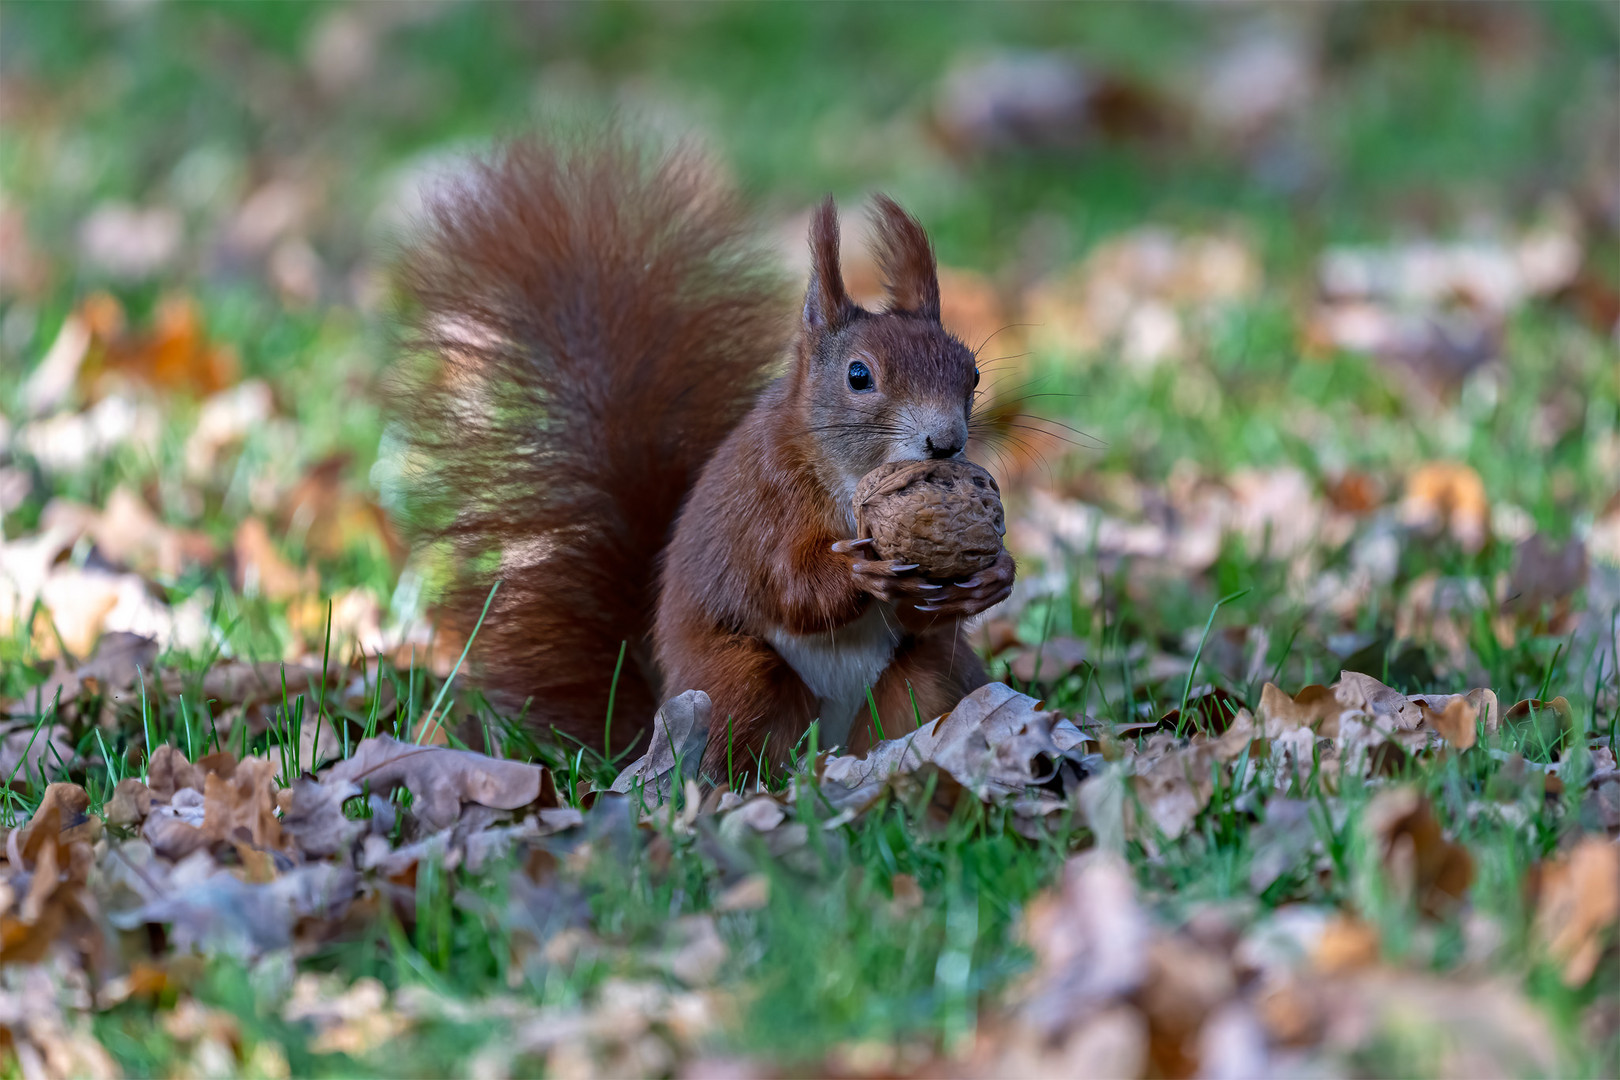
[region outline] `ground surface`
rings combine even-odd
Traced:
[[[1616,607],[1620,604],[1620,65],[1620,27],[1603,6],[1133,7],[213,5],[4,3],[0,9],[0,766],[0,1075],[579,1074],[1614,1075],[1620,1068]],[[671,706],[672,745],[637,763],[537,740],[450,676],[461,647],[432,632],[432,559],[411,559],[390,518],[399,494],[379,388],[391,351],[391,260],[421,184],[501,133],[611,111],[709,138],[796,259],[805,208],[828,189],[850,204],[879,187],[915,210],[937,237],[949,323],[981,353],[1001,437],[976,449],[1005,490],[1021,588],[978,634],[1000,686],[861,763],[804,744],[794,768],[687,786],[702,709]]]

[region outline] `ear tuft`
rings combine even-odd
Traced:
[[[830,194],[817,207],[812,217],[809,238],[811,253],[811,276],[805,300],[803,316],[805,329],[815,332],[830,332],[842,326],[850,317],[853,307],[846,294],[840,266],[838,211]]]
[[[875,253],[882,271],[893,309],[935,321],[940,320],[940,297],[935,256],[930,242],[921,225],[888,196],[880,194],[874,197]]]

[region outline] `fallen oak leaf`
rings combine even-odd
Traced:
[[[1422,707],[1397,690],[1366,674],[1345,670],[1332,688],[1338,701],[1344,708],[1358,711],[1375,718],[1388,718],[1398,730],[1414,730],[1421,724],[1423,719]]]
[[[1445,839],[1427,799],[1412,787],[1397,787],[1378,792],[1367,805],[1360,825],[1374,850],[1378,852],[1384,870],[1399,894],[1414,900],[1425,913],[1439,915],[1463,899],[1474,876],[1473,860],[1465,847]]]
[[[293,868],[265,883],[248,882],[215,863],[205,852],[195,852],[176,866],[167,881],[165,894],[127,910],[108,914],[113,926],[127,930],[151,923],[168,925],[171,944],[180,951],[195,947],[204,952],[219,952],[245,959],[291,947],[296,925],[304,918],[334,919],[342,916],[355,896],[358,880],[354,870],[329,863],[311,863]]]
[[[818,792],[836,811],[860,811],[880,797],[891,778],[935,765],[982,801],[997,801],[1053,779],[1055,761],[1082,756],[1074,750],[1059,750],[1053,735],[1058,716],[1038,709],[1039,701],[1000,683],[990,683],[970,693],[953,711],[899,738],[876,743],[864,757],[840,755],[827,758],[821,768]]]
[[[261,595],[271,600],[289,600],[319,590],[319,579],[314,566],[296,567],[282,556],[263,521],[249,517],[238,526],[233,541],[233,550],[236,566],[236,586],[248,596]]]
[[[460,817],[463,804],[473,803],[501,810],[516,810],[539,800],[547,792],[552,805],[558,805],[548,770],[538,765],[490,757],[473,751],[403,743],[385,735],[364,740],[357,745],[352,756],[333,765],[323,775],[324,782],[368,783],[372,792],[385,795],[402,786],[413,794],[412,812],[428,831],[437,831],[455,824]]]
[[[1338,720],[1345,707],[1330,688],[1317,684],[1308,685],[1294,695],[1289,695],[1274,684],[1267,681],[1263,687],[1257,715],[1266,734],[1275,734],[1283,730],[1307,728],[1327,738],[1335,738],[1338,734]]]
[[[1410,700],[1417,703],[1424,716],[1426,726],[1431,727],[1460,749],[1467,749],[1448,734],[1442,725],[1452,726],[1459,736],[1463,734],[1459,725],[1465,713],[1458,703],[1466,707],[1466,711],[1472,714],[1467,722],[1472,726],[1477,720],[1487,734],[1494,733],[1501,725],[1502,711],[1496,695],[1490,688],[1477,688],[1460,695],[1412,695]],[[1447,710],[1452,710],[1452,719],[1447,720],[1443,718]],[[1467,740],[1471,746],[1476,738],[1471,736]]]
[[[627,795],[638,782],[654,803],[660,803],[669,797],[684,775],[696,775],[709,739],[712,707],[708,694],[698,690],[689,690],[663,703],[653,721],[647,752],[623,769],[608,790]]]
[[[228,777],[213,771],[205,776],[203,832],[209,841],[248,839],[258,849],[278,849],[282,846],[281,823],[276,814],[276,798],[274,792],[276,765],[266,758],[248,758],[239,763]]]
[[[1596,836],[1585,836],[1566,854],[1541,865],[1535,877],[1536,901],[1535,934],[1559,965],[1561,976],[1567,987],[1582,987],[1591,979],[1604,952],[1604,933],[1620,921],[1620,847]]]
[[[1437,712],[1431,708],[1425,708],[1425,719],[1440,736],[1459,750],[1467,750],[1476,743],[1476,722],[1478,710],[1463,697],[1457,696],[1448,701],[1443,710]]]
[[[1071,858],[1065,866],[1059,888],[1036,896],[1027,906],[1021,934],[1035,955],[1035,967],[1022,991],[1018,1012],[1020,1023],[1042,1040],[1051,1040],[1091,1014],[1138,990],[1149,974],[1152,926],[1137,897],[1134,879],[1123,858],[1105,851],[1092,851]]]
[[[174,744],[163,744],[153,751],[147,767],[147,785],[154,797],[166,801],[171,799],[177,791],[189,788],[200,792],[206,790],[206,778],[214,773],[230,779],[237,767],[235,755],[228,751],[220,751],[192,761]]]
[[[153,795],[148,786],[135,778],[129,777],[119,781],[114,790],[112,797],[104,803],[103,814],[106,824],[116,826],[139,825],[151,811]]]
[[[1081,669],[1087,660],[1089,650],[1086,642],[1072,637],[1054,637],[1038,644],[1020,646],[1009,662],[1009,672],[1023,684],[1031,685],[1039,681],[1046,685],[1050,685]]]
[[[346,780],[329,779],[324,782],[301,776],[280,796],[284,800],[281,826],[294,845],[307,856],[322,858],[347,850],[366,829],[364,822],[347,818],[343,811],[344,801],[363,792],[359,784]]]
[[[1208,744],[1192,743],[1178,745],[1174,735],[1161,732],[1150,739],[1147,747],[1132,760],[1131,786],[1136,796],[1135,803],[1127,802],[1125,812],[1127,830],[1134,830],[1138,805],[1165,839],[1174,840],[1185,834],[1212,798],[1214,783],[1211,766],[1213,754]]]

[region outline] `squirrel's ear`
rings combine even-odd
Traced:
[[[807,330],[821,332],[836,330],[849,320],[853,307],[846,294],[840,267],[838,216],[833,199],[830,195],[815,209],[810,227],[811,273],[803,313],[804,325]]]
[[[876,231],[874,250],[884,277],[886,290],[891,298],[893,309],[936,321],[940,320],[940,295],[935,256],[930,242],[921,225],[889,197],[880,194],[874,197],[874,223]]]

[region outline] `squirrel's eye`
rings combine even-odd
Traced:
[[[975,388],[979,385],[980,379],[980,374],[979,369],[975,368],[974,371],[973,387]]]
[[[848,371],[848,381],[851,389],[858,392],[873,390],[873,380],[871,372],[867,365],[860,361],[855,361],[850,364]]]

